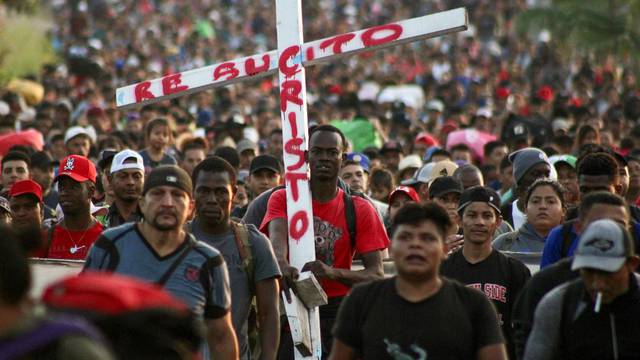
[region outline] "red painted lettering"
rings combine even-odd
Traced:
[[[269,54],[266,54],[262,56],[262,59],[263,63],[260,67],[256,67],[255,62],[256,61],[252,58],[247,59],[245,63],[245,72],[249,75],[254,75],[263,72],[267,71],[269,68],[270,62],[270,58]]]
[[[308,47],[306,50],[306,57],[307,61],[311,61],[311,60],[315,59],[314,47]]]
[[[299,194],[298,181],[303,181],[308,180],[308,177],[306,173],[293,173],[287,172],[285,175],[285,181],[289,182],[290,187],[291,185],[291,190],[292,196],[294,201],[298,201],[299,197]]]
[[[334,54],[338,54],[342,53],[342,45],[343,45],[353,39],[355,35],[351,33],[347,33],[349,34],[344,34],[333,37],[324,41],[320,44],[320,48],[323,50],[332,45],[333,45],[333,50],[332,48]]]
[[[387,24],[368,29],[361,35],[363,43],[366,47],[370,47],[384,44],[395,40],[399,38],[403,33],[403,29],[401,25],[397,24]],[[391,34],[388,35],[381,38],[375,38],[376,34],[385,31],[391,31]]]
[[[297,56],[300,51],[300,46],[295,45],[285,49],[280,56],[279,61],[279,70],[287,77],[293,77],[298,70],[298,64],[294,64],[292,67],[287,65],[288,60]]]
[[[156,97],[149,91],[150,86],[152,82],[146,81],[136,85],[134,90],[136,102],[143,102],[141,101],[152,99]]]
[[[189,87],[185,85],[181,85],[181,76],[180,72],[175,74],[169,75],[162,79],[163,95],[167,95],[183,91],[189,89]]]
[[[237,77],[239,74],[239,70],[235,67],[235,63],[231,62],[226,62],[228,63],[223,63],[216,67],[214,71],[214,81],[216,81],[222,77],[227,76],[225,80],[230,80]]]
[[[291,136],[292,138],[296,138],[297,136],[297,124],[296,119],[297,121],[297,116],[295,112],[291,112],[290,114],[289,112],[288,118],[290,125],[292,134]]]
[[[291,171],[299,169],[304,163],[304,151],[300,147],[304,142],[302,138],[290,138],[285,144],[284,149],[287,154],[294,155],[298,157],[297,163],[287,166],[287,171]]]
[[[299,241],[304,235],[307,231],[309,226],[309,220],[307,214],[302,209],[293,215],[290,221],[289,228],[289,233],[290,237],[294,239],[295,241]]]
[[[300,95],[302,89],[302,85],[300,81],[296,80],[285,80],[281,85],[281,91],[280,95],[281,105],[281,111],[283,112],[287,110],[287,103],[291,102],[300,106],[302,106],[303,102]]]

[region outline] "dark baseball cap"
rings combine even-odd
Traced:
[[[431,199],[445,195],[449,193],[453,193],[462,194],[463,190],[463,184],[458,180],[450,176],[442,176],[444,177],[439,177],[433,180],[429,187],[429,196]]]
[[[144,184],[143,195],[147,193],[152,188],[160,186],[172,186],[187,192],[191,196],[193,189],[191,178],[183,169],[175,165],[163,165],[153,169],[149,174]]]
[[[114,157],[118,152],[117,150],[113,149],[105,149],[100,152],[99,157],[98,166],[101,171],[108,169],[110,169],[110,164],[112,161]]]
[[[500,214],[501,214],[500,206],[501,204],[500,196],[492,189],[487,187],[479,186],[475,186],[465,190],[461,195],[458,208],[458,212],[461,213],[469,205],[474,202],[482,202],[486,203],[493,208]]]
[[[509,141],[515,141],[523,139],[527,139],[530,135],[530,131],[526,123],[520,122],[514,123],[514,125],[507,129],[505,138]]]
[[[253,158],[250,165],[250,169],[249,173],[252,174],[258,171],[263,169],[267,169],[272,171],[276,173],[281,173],[280,163],[278,159],[272,155],[266,154],[262,154],[264,155],[259,155]]]
[[[389,141],[384,144],[380,150],[380,154],[383,154],[387,152],[403,152],[402,145],[397,141]]]

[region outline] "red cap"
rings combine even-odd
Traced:
[[[59,167],[59,172],[54,181],[58,181],[61,176],[68,176],[78,182],[91,181],[95,183],[97,174],[95,166],[90,160],[83,156],[77,155],[70,155],[61,160]]]
[[[105,115],[105,112],[103,108],[96,106],[91,106],[87,111],[87,116],[100,116]]]
[[[410,197],[413,201],[418,202],[420,201],[418,193],[412,187],[408,186],[399,186],[393,190],[389,196],[389,203],[391,203],[391,201],[395,195],[399,193],[403,193]]]
[[[32,180],[28,179],[29,180],[22,180],[17,182],[12,185],[9,191],[9,196],[12,197],[27,194],[35,195],[41,204],[43,202],[42,193],[42,189],[40,185],[36,182]]]
[[[505,87],[500,87],[496,89],[495,94],[497,98],[502,99],[508,98],[510,94],[510,92],[509,88]]]
[[[183,312],[189,311],[185,305],[160,288],[133,278],[120,275],[94,272],[86,272],[82,274],[66,278],[49,286],[42,295],[42,301],[49,306],[59,309],[71,309],[89,311],[104,314],[119,314],[125,312],[149,309],[171,309]]]
[[[421,132],[423,133],[418,134],[415,140],[415,143],[422,144],[423,144],[429,147],[434,146],[438,146],[439,144],[438,140],[429,134],[425,132]]]
[[[453,121],[449,120],[450,121],[446,121],[442,126],[441,131],[442,134],[447,134],[458,129],[458,128],[457,124]]]
[[[573,98],[569,100],[569,105],[573,107],[581,107],[582,105],[582,101],[578,98]]]
[[[553,98],[553,91],[550,87],[545,85],[540,88],[537,93],[537,97],[542,100],[547,101],[551,101]]]
[[[509,70],[503,69],[499,72],[498,77],[498,79],[501,81],[505,81],[509,80],[510,76]]]
[[[331,86],[328,91],[332,94],[341,95],[343,91],[342,92],[342,88],[340,85],[336,84]]]

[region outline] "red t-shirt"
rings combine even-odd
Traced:
[[[85,230],[75,231],[77,230],[68,230],[59,225],[55,225],[52,241],[47,253],[47,258],[56,259],[81,260],[85,260],[87,254],[91,246],[97,239],[103,231],[103,225],[96,221],[95,225],[90,228],[85,232]]]
[[[343,191],[339,189],[338,194],[330,201],[322,203],[312,199],[312,207],[314,222],[314,231],[316,258],[317,259],[334,268],[351,269],[352,260],[356,250],[362,254],[387,248],[389,244],[389,240],[383,224],[374,208],[368,201],[357,196],[352,196],[356,217],[356,249],[352,249],[345,214],[345,206],[343,198]],[[279,218],[287,218],[286,195],[286,190],[282,189],[274,192],[269,199],[267,212],[259,229],[268,236],[268,225],[271,220]],[[329,298],[346,295],[350,288],[340,282],[322,279],[321,284]]]

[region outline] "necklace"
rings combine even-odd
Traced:
[[[82,234],[79,240],[76,242],[69,231],[66,227],[62,227],[66,232],[70,241],[75,245],[69,249],[70,254],[75,254],[82,249],[86,247],[84,246],[86,245],[78,246],[78,244],[81,244],[83,240],[89,229],[91,229],[94,223],[94,221],[92,220]]]

